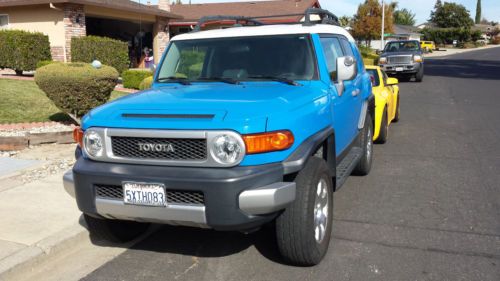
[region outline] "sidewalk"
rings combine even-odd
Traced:
[[[80,223],[80,213],[73,198],[64,192],[62,181],[62,172],[36,181],[0,192],[0,280],[7,280],[9,275],[19,270],[26,270],[49,255],[75,243],[80,239],[88,239],[88,235],[85,229]]]
[[[454,49],[456,48],[448,49],[440,49],[439,51],[435,51],[431,53],[424,54],[424,57],[427,58],[441,57],[453,55],[463,53],[477,51],[483,50],[487,49],[500,47],[500,45],[488,45],[486,46],[477,48],[469,49]]]

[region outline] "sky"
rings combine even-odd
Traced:
[[[427,21],[430,16],[430,13],[436,1],[437,0],[398,0],[398,8],[405,8],[409,9],[416,14],[416,18],[417,24],[419,24]],[[344,15],[351,16],[356,13],[358,5],[365,0],[319,0],[322,7],[328,9],[339,17]],[[482,16],[491,21],[500,22],[500,0],[482,0]],[[445,2],[455,2],[464,5],[469,11],[473,19],[475,16],[476,4],[477,0],[458,0],[454,1],[442,1]],[[191,0],[192,3],[210,3],[233,2],[247,2],[251,0]],[[134,0],[145,4],[148,0]],[[189,0],[181,1],[185,4],[189,3]],[[158,0],[151,0],[154,5]]]

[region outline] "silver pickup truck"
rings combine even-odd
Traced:
[[[424,61],[422,49],[420,47],[419,41],[415,40],[404,40],[400,41],[391,41],[387,43],[382,53],[380,54],[379,65],[389,76],[396,76],[399,78],[405,78],[409,79],[414,77],[417,82],[422,82],[424,75]]]

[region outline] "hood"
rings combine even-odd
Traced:
[[[307,83],[300,86],[293,86],[275,82],[254,82],[237,85],[218,83],[194,83],[188,86],[171,84],[157,86],[153,89],[139,93],[126,96],[104,105],[93,110],[83,118],[82,123],[83,130],[92,127],[134,128],[157,129],[232,129],[244,133],[266,132],[267,119],[274,114],[282,114],[301,106],[314,98],[311,83],[322,83],[317,81]]]

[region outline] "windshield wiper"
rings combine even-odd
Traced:
[[[218,77],[201,77],[197,80],[210,81],[214,81],[221,82],[229,84],[233,84],[236,85],[241,84],[240,81],[236,80],[232,78]]]
[[[191,85],[190,81],[186,78],[180,77],[170,76],[172,77],[166,77],[158,78],[157,81],[160,82],[167,82],[178,83],[184,85]]]
[[[301,84],[291,79],[283,77],[273,76],[251,76],[247,78],[254,79],[259,79],[270,80],[279,82],[294,86],[301,86]]]

